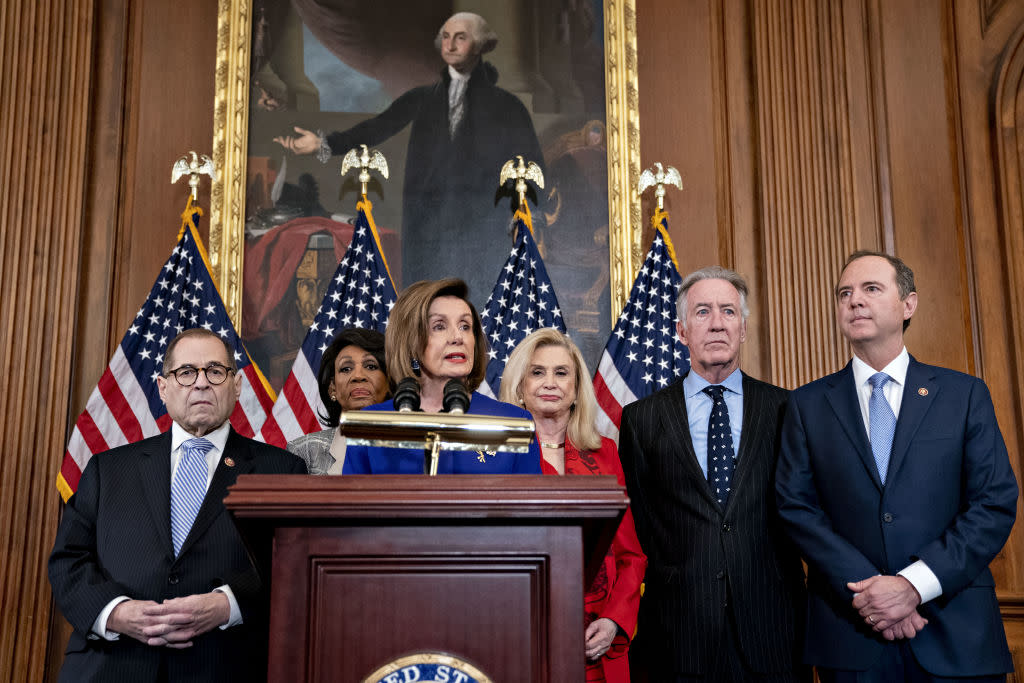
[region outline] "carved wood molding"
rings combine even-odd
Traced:
[[[1020,371],[1024,366],[1024,345],[1018,342],[1024,338],[1024,89],[1024,26],[1022,26],[1008,43],[995,78],[992,105],[992,129],[996,157],[997,209],[1007,268],[1008,285],[1005,293],[1010,305],[1009,313],[1016,342],[1011,344],[1012,382],[1016,396],[1017,416],[1014,427],[1004,426],[1018,430],[1018,442],[1024,441],[1024,379]]]
[[[4,605],[0,613],[0,681],[42,681],[46,665],[51,599],[45,566],[57,523],[59,498],[54,483],[64,449],[78,285],[86,171],[86,144],[91,100],[95,3],[89,0],[7,3],[0,15],[0,59],[7,96],[0,101],[0,292],[0,350],[4,370],[0,375],[0,428],[5,444],[0,464],[0,589]]]
[[[759,156],[765,299],[767,308],[761,319],[769,326],[771,382],[792,388],[840,368],[849,354],[834,325],[831,292],[845,256],[855,248],[883,247],[881,195],[886,171],[877,149],[884,133],[874,66],[877,42],[870,32],[872,12],[861,3],[854,12],[838,1],[799,0],[755,3],[752,10],[754,69]],[[860,106],[866,126],[858,129],[850,117],[853,106]],[[876,235],[876,244],[865,244],[857,238],[865,232]],[[852,63],[851,55],[867,55],[863,62]],[[854,50],[848,42],[860,41]]]

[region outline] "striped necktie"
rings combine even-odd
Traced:
[[[171,486],[170,507],[172,541],[175,557],[179,555],[182,545],[187,537],[205,497],[209,470],[205,456],[214,447],[211,442],[203,438],[193,438],[182,443],[180,447],[182,455]]]

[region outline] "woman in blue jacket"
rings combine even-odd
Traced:
[[[494,400],[475,391],[484,379],[487,362],[487,344],[478,313],[468,301],[468,290],[463,280],[451,279],[418,282],[408,287],[398,298],[393,306],[385,336],[385,357],[390,380],[395,386],[406,377],[415,376],[419,382],[420,409],[426,412],[442,412],[444,387],[452,378],[461,381],[470,393],[470,405],[465,414],[531,418],[530,414],[522,408]],[[502,474],[509,473],[540,474],[540,452],[534,440],[528,453],[512,453],[500,451],[442,451],[438,465],[438,474]],[[343,474],[414,474],[423,472],[423,449],[413,449],[349,445]],[[396,409],[391,400],[368,407],[364,410],[392,411]]]

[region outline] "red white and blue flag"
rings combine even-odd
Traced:
[[[182,224],[177,243],[145,301],[125,334],[76,423],[57,478],[57,487],[66,502],[75,491],[82,472],[93,454],[158,434],[170,428],[171,420],[159,395],[156,379],[162,372],[164,350],[171,339],[186,329],[200,327],[213,331],[232,346],[242,383],[241,395],[229,420],[235,430],[250,438],[258,432],[274,402],[273,391],[256,365],[252,362],[231,321],[211,275],[208,257],[199,239],[197,228],[202,212],[190,199],[182,217]]]
[[[305,434],[324,429],[316,416],[326,413],[320,397],[317,377],[323,352],[341,330],[352,327],[384,331],[397,294],[380,246],[379,236],[372,218],[372,204],[365,197],[358,202],[352,240],[338,265],[324,298],[302,344],[280,394],[258,437],[266,442],[283,447],[289,442]]]
[[[528,207],[523,203],[514,216],[515,243],[481,314],[482,324],[489,346],[489,358],[485,380],[479,388],[480,392],[493,398],[497,398],[500,388],[500,380],[510,353],[521,340],[536,329],[551,327],[566,331],[560,308],[541,256],[533,239],[531,218]]]
[[[617,441],[623,407],[664,387],[689,371],[689,354],[676,333],[676,296],[681,280],[672,244],[667,232],[667,213],[658,209],[652,219],[656,234],[632,288],[629,299],[623,309],[606,346],[594,377],[594,386],[600,408],[598,416],[598,432]]]

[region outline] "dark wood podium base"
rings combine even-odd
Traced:
[[[441,651],[470,662],[497,683],[525,681],[560,683],[583,680],[583,595],[585,582],[599,566],[627,504],[624,492],[613,477],[471,476],[426,477],[420,476],[326,477],[241,477],[226,501],[261,564],[272,568],[269,681],[360,681],[383,665],[416,650]]]

